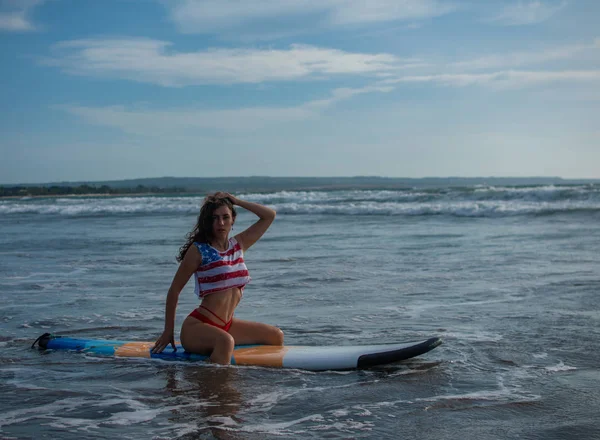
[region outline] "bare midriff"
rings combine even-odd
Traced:
[[[224,322],[228,322],[232,317],[235,310],[241,299],[242,295],[240,288],[236,287],[213,293],[206,296],[202,299],[201,305],[207,308],[221,318]],[[206,316],[212,320],[215,317],[202,308],[197,308],[198,312]]]

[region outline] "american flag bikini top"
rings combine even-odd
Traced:
[[[206,243],[194,243],[198,249],[202,257],[202,263],[198,268],[195,274],[195,292],[198,297],[202,299],[206,295],[231,288],[238,287],[243,291],[244,287],[251,279],[243,258],[243,252],[240,245],[235,238],[229,238],[229,246],[226,251],[221,252]]]

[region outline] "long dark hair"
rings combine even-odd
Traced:
[[[186,242],[179,250],[177,257],[178,262],[182,261],[187,251],[194,242],[203,243],[207,243],[212,239],[213,215],[214,211],[220,207],[225,206],[229,208],[232,214],[233,220],[235,220],[237,213],[230,199],[222,193],[218,192],[217,193],[208,195],[205,199],[200,211],[196,224],[193,230],[186,235]]]

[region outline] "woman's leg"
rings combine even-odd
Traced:
[[[226,365],[230,364],[235,342],[233,336],[218,327],[204,323],[193,317],[187,317],[183,322],[180,335],[180,340],[181,344],[186,351],[193,353],[201,354],[210,353],[210,360],[215,363]]]
[[[284,341],[284,334],[279,328],[267,324],[242,320],[233,318],[232,324],[229,330],[229,334],[233,337],[236,346],[237,345],[259,344],[264,345],[283,345]]]

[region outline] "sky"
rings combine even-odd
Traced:
[[[600,178],[600,3],[596,0],[57,0],[0,0],[0,184],[106,180],[151,177],[289,176],[486,177],[557,176],[567,178]]]

